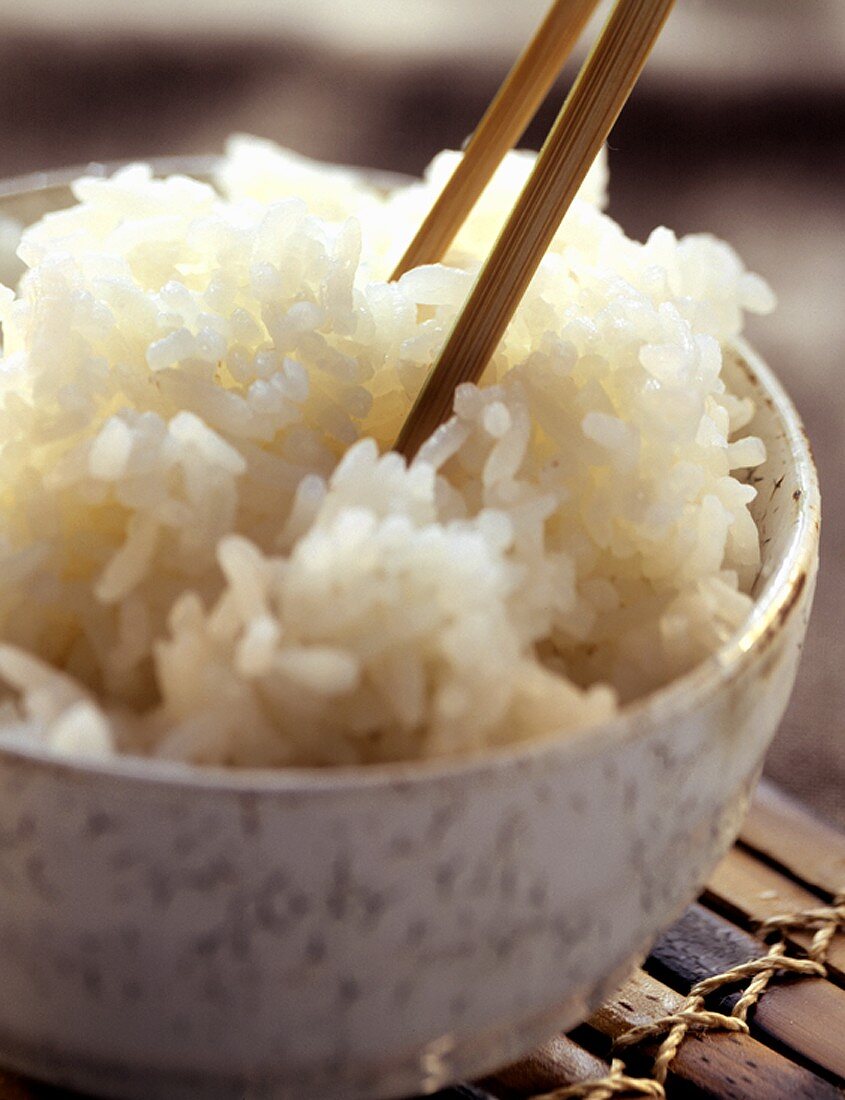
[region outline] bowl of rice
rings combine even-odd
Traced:
[[[0,186],[3,357],[0,375],[0,952],[0,1057],[5,1067],[111,1097],[385,1097],[425,1091],[492,1069],[581,1018],[620,982],[702,884],[734,837],[793,684],[818,567],[819,493],[812,457],[796,412],[774,376],[742,338],[743,314],[772,308],[771,291],[722,241],[656,229],[645,243],[630,240],[605,212],[605,160],[591,169],[480,384],[457,389],[453,415],[408,464],[390,447],[532,162],[532,154],[509,154],[444,260],[388,282],[389,272],[460,156],[441,153],[422,181],[390,180],[307,161],[258,139],[234,138],[224,157],[45,175]]]

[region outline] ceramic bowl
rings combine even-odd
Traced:
[[[812,598],[817,563],[819,498],[812,458],[797,414],[770,370],[740,345],[729,368],[734,386],[757,401],[756,430],[767,442],[769,459],[755,474],[763,559],[753,612],[745,627],[704,664],[585,735],[544,741],[460,761],[351,769],[226,772],[123,759],[85,767],[22,749],[0,753],[0,1064],[36,1077],[120,1099],[374,1098],[426,1092],[506,1063],[555,1031],[578,1023],[641,960],[653,939],[693,897],[735,837],[765,753],[790,695]],[[0,197],[0,210],[25,220],[68,201],[62,178],[40,177]],[[180,164],[201,173],[207,161]]]

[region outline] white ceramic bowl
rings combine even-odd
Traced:
[[[752,615],[743,630],[696,670],[581,737],[549,740],[464,761],[351,769],[236,772],[182,768],[130,759],[83,767],[18,749],[0,755],[0,1063],[41,1078],[116,1098],[372,1098],[427,1091],[507,1062],[555,1031],[579,1022],[643,956],[655,937],[694,896],[734,838],[792,686],[815,584],[820,501],[812,458],[796,412],[771,372],[746,348],[738,349],[731,381],[758,402],[755,429],[768,443],[769,461],[755,476],[764,562]],[[0,209],[27,219],[68,199],[54,177],[40,177],[41,190],[8,188]]]

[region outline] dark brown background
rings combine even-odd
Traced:
[[[680,232],[710,230],[734,242],[748,264],[768,277],[781,298],[779,313],[752,326],[753,339],[785,381],[805,418],[820,467],[824,500],[822,568],[815,610],[796,693],[769,759],[769,775],[845,826],[845,490],[840,479],[845,421],[845,300],[845,188],[845,5],[839,0],[679,0],[663,42],[611,139],[612,212],[632,235],[642,236],[661,222]],[[190,7],[160,4],[113,5],[104,0],[17,5],[0,2],[9,30],[0,46],[0,176],[91,160],[219,150],[231,130],[258,132],[313,156],[417,173],[440,147],[458,145],[472,128],[545,3],[529,0],[515,8],[498,0],[437,0],[358,4],[358,23],[349,23],[354,5],[327,0],[225,5],[207,0],[207,23],[199,0]],[[526,144],[537,146],[560,101],[560,89],[529,132]]]

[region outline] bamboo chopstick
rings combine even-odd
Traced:
[[[420,227],[392,274],[391,280],[396,280],[405,272],[421,264],[438,262],[443,256],[503,157],[517,142],[553,84],[599,0],[555,0],[549,12],[510,72],[476,128],[454,173]]]
[[[410,459],[425,440],[450,415],[455,388],[461,383],[478,380],[501,338],[512,315],[573,198],[623,106],[672,7],[674,0],[618,0],[593,50],[585,62],[544,145],[526,185],[518,199],[402,429],[395,449]]]

